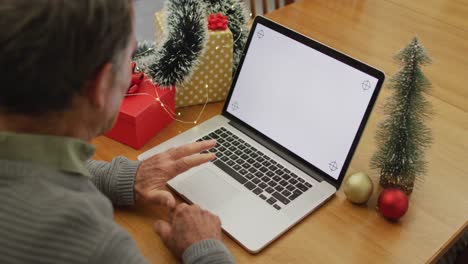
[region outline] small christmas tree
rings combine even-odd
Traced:
[[[424,97],[423,92],[430,88],[430,83],[419,67],[431,63],[423,46],[419,42],[416,38],[395,57],[404,67],[391,79],[389,87],[394,90],[393,96],[388,99],[384,106],[384,114],[388,117],[378,126],[377,139],[379,148],[372,158],[371,163],[372,168],[380,170],[380,184],[384,187],[398,187],[408,194],[412,192],[416,178],[425,172],[426,165],[423,150],[429,146],[432,140],[430,132],[424,122],[431,112],[429,103]]]

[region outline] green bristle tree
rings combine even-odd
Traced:
[[[409,195],[413,190],[415,181],[418,176],[422,176],[426,170],[426,163],[424,159],[424,150],[431,144],[432,140],[430,129],[426,126],[425,121],[432,112],[430,104],[425,98],[423,92],[428,90],[430,83],[421,70],[421,66],[429,64],[431,60],[417,38],[414,38],[407,47],[394,57],[403,67],[390,81],[389,88],[393,90],[393,95],[385,102],[384,111],[386,118],[379,126],[377,134],[378,149],[372,158],[371,163],[372,168],[379,170],[380,174],[380,184],[384,187],[398,187]]]

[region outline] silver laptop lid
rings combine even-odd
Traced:
[[[230,92],[222,113],[232,120],[237,126],[241,126],[269,143],[284,156],[292,157],[301,167],[320,175],[324,179],[339,188],[384,79],[384,74],[380,71],[263,17],[256,17],[253,24],[239,67],[234,77]]]

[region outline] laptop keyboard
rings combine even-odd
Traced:
[[[224,171],[257,196],[278,210],[282,208],[298,197],[303,193],[312,187],[312,184],[306,181],[277,162],[252,146],[225,128],[222,127],[197,140],[198,141],[213,139],[217,139],[217,145],[213,148],[206,152],[212,152],[216,153],[216,158],[211,162]]]

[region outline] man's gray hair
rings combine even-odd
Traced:
[[[92,81],[96,73],[105,63],[118,61],[119,56],[127,45],[132,32],[132,5],[131,0],[0,0],[0,112],[17,114],[38,115],[46,113],[65,110],[69,107],[74,96],[80,93],[87,82]]]

